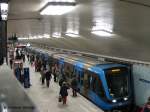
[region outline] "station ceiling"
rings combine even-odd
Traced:
[[[25,40],[32,43],[43,44],[54,47],[69,49],[77,50],[87,52],[99,54],[116,57],[123,58],[131,59],[150,62],[150,1],[146,0],[77,0],[77,4],[76,8],[72,11],[68,13],[61,16],[40,16],[39,10],[43,7],[47,0],[10,0],[9,5],[10,5],[8,21],[8,38],[15,34],[19,37],[26,37],[35,36],[48,35],[52,38],[44,39],[37,39]],[[113,36],[104,37],[106,36],[98,36],[92,33],[91,33],[93,29],[100,30],[108,32],[112,32]],[[77,38],[64,35],[69,30],[73,31],[79,34]],[[60,33],[62,38],[56,38],[51,36],[56,33]]]

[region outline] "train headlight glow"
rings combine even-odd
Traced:
[[[129,99],[127,98],[126,96],[124,99],[125,101]]]
[[[114,99],[114,100],[111,101],[114,103],[116,103],[118,101]]]

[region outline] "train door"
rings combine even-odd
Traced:
[[[80,89],[80,93],[82,91],[83,87],[83,69],[79,67],[76,66],[75,68],[75,72],[78,82],[78,88]]]
[[[61,58],[59,60],[59,67],[60,75],[59,79],[61,79],[64,74],[64,60],[65,59]]]

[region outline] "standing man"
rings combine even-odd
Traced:
[[[47,87],[49,88],[49,86],[51,78],[51,72],[52,74],[51,69],[48,69],[45,74],[46,82]]]
[[[72,92],[73,93],[73,97],[76,97],[77,96],[77,92],[78,88],[77,85],[77,81],[76,77],[74,77],[71,82]]]

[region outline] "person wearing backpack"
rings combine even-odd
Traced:
[[[67,91],[69,88],[66,82],[63,82],[63,83],[60,89],[60,93],[59,93],[61,96],[63,103],[64,104],[66,104],[67,101],[68,91]]]

